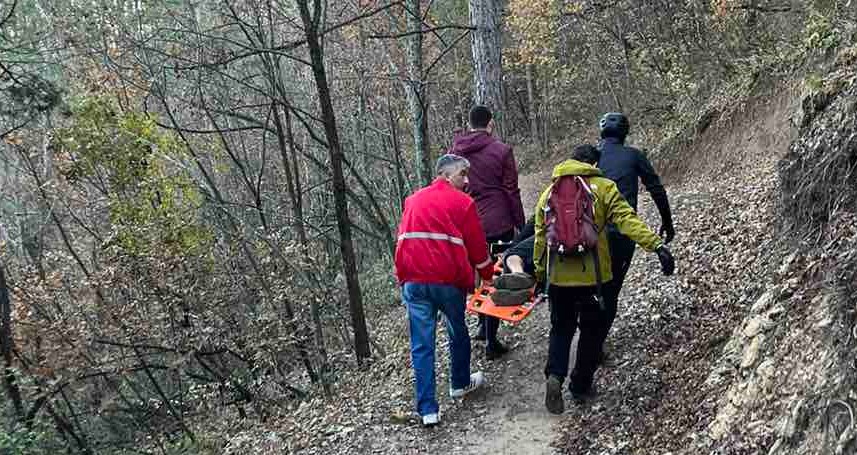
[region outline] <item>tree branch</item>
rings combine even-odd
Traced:
[[[426,80],[431,71],[436,64],[439,63],[442,58],[453,49],[455,48],[460,41],[469,35],[472,29],[468,29],[458,37],[445,49],[425,68],[423,79]]]
[[[403,0],[399,0],[374,9],[328,28],[319,33],[318,36],[320,38],[327,34],[352,24],[362,19],[370,17],[393,7],[403,5]],[[307,39],[303,39],[280,46],[271,49],[277,51],[291,50],[295,49],[307,43]]]
[[[747,4],[738,5],[732,8],[738,10],[749,10],[768,13],[789,12],[793,9],[790,5],[772,5],[774,6],[757,5],[753,3],[745,3]]]
[[[448,29],[463,30],[467,30],[471,31],[476,29],[475,27],[462,25],[449,25],[445,26],[439,26],[418,31],[412,31],[394,34],[377,34],[369,35],[368,38],[373,39],[396,39],[418,34],[432,33],[438,31]]]
[[[9,20],[10,20],[14,13],[17,5],[17,0],[13,0],[12,4],[8,12],[5,17],[1,20],[0,21],[0,27],[1,27]]]

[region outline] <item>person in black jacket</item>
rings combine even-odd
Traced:
[[[621,193],[632,208],[636,211],[640,180],[651,196],[661,216],[661,226],[659,232],[665,243],[671,242],[675,235],[671,211],[666,192],[657,173],[644,153],[635,148],[625,145],[625,140],[631,130],[628,118],[622,113],[605,113],[599,121],[601,141],[600,148],[602,153],[598,165],[606,177],[614,181]],[[618,306],[618,298],[635,250],[635,243],[617,230],[615,226],[608,225],[608,233],[613,279],[602,287],[602,295],[606,310],[602,330],[602,359],[603,357],[603,346],[616,315]]]

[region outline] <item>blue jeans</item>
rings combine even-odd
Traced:
[[[409,321],[412,363],[415,375],[417,410],[420,416],[439,412],[436,398],[435,359],[435,339],[438,310],[444,314],[450,350],[450,373],[451,387],[456,389],[468,387],[470,380],[470,363],[471,345],[464,317],[466,302],[466,294],[456,287],[445,285],[405,283],[402,288],[402,299],[406,306]]]

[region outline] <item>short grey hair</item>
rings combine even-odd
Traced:
[[[445,154],[438,159],[436,165],[436,175],[442,175],[447,176],[455,173],[463,168],[468,169],[470,168],[470,162],[465,158],[461,156],[452,154]]]

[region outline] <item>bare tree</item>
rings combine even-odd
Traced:
[[[311,65],[317,91],[333,177],[332,181],[337,225],[340,237],[340,248],[349,296],[349,304],[354,334],[355,352],[360,363],[370,357],[369,337],[365,319],[353,243],[346,196],[347,188],[343,172],[343,153],[336,124],[336,119],[325,69],[323,50],[319,38],[319,32],[323,26],[321,19],[323,9],[320,0],[312,0],[312,12],[308,0],[297,0],[311,59]]]

